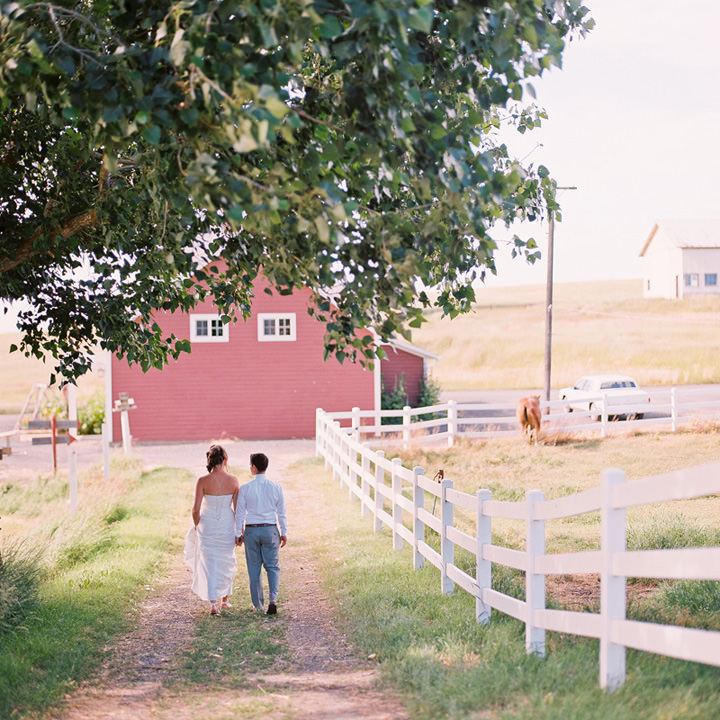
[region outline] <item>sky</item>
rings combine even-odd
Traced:
[[[516,157],[547,166],[559,185],[578,187],[559,193],[562,218],[554,227],[554,281],[565,282],[643,277],[639,254],[656,221],[668,218],[720,218],[720,1],[708,0],[585,0],[597,25],[586,37],[568,43],[561,69],[555,69],[533,82],[538,104],[547,110],[549,117],[540,128],[521,136],[514,132],[506,138]],[[545,283],[548,272],[545,258],[531,266],[515,258],[502,246],[496,255],[498,274],[485,282],[489,286]],[[547,247],[547,222],[513,227],[521,237],[535,237],[544,255]],[[10,318],[0,314],[0,333],[14,328]]]
[[[554,69],[533,83],[538,102],[550,115],[541,128],[525,135],[509,137],[516,157],[547,166],[560,186],[577,186],[559,194],[562,216],[554,231],[554,280],[560,282],[643,277],[639,254],[657,219],[720,218],[720,1],[704,0],[585,0],[597,25],[586,37],[568,43],[561,69]],[[531,267],[501,251],[497,256],[498,276],[487,281],[487,286],[545,283],[548,269],[544,259]],[[547,246],[547,223],[514,227],[520,236],[534,236],[543,251]]]

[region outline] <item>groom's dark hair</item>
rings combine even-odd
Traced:
[[[255,453],[250,455],[250,461],[260,473],[264,473],[267,468],[269,464],[269,459],[265,454],[261,453]]]

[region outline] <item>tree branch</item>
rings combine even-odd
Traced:
[[[37,231],[22,243],[12,256],[4,258],[0,264],[0,274],[7,272],[38,255],[51,254],[47,251],[39,251],[34,248],[36,240],[44,234],[42,231]],[[83,212],[71,218],[61,227],[51,234],[59,235],[63,240],[67,240],[83,230],[97,224],[97,212],[94,208]]]

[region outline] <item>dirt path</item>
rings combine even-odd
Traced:
[[[320,581],[313,548],[326,539],[334,523],[326,517],[311,490],[294,483],[286,468],[297,456],[289,453],[272,457],[274,471],[267,474],[283,483],[289,510],[289,544],[281,552],[281,602],[278,616],[269,622],[283,622],[290,655],[276,664],[277,671],[249,674],[237,679],[241,687],[203,692],[196,689],[184,690],[172,681],[180,680],[182,656],[192,645],[197,623],[202,622],[207,608],[189,591],[189,572],[179,556],[140,609],[134,629],[107,650],[107,657],[98,674],[66,699],[61,711],[53,716],[66,720],[137,720],[149,718],[173,720],[272,716],[288,720],[400,720],[409,716],[397,700],[378,690],[378,672],[375,664],[359,656],[335,627],[331,606]],[[237,608],[249,605],[244,558],[238,552],[238,572],[233,602]]]

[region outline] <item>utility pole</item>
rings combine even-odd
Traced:
[[[552,210],[549,210],[547,265],[546,298],[546,319],[545,342],[545,401],[550,402],[551,374],[552,329],[553,282],[554,244],[554,215]],[[577,186],[568,186],[566,187],[558,187],[557,190],[576,190]]]

